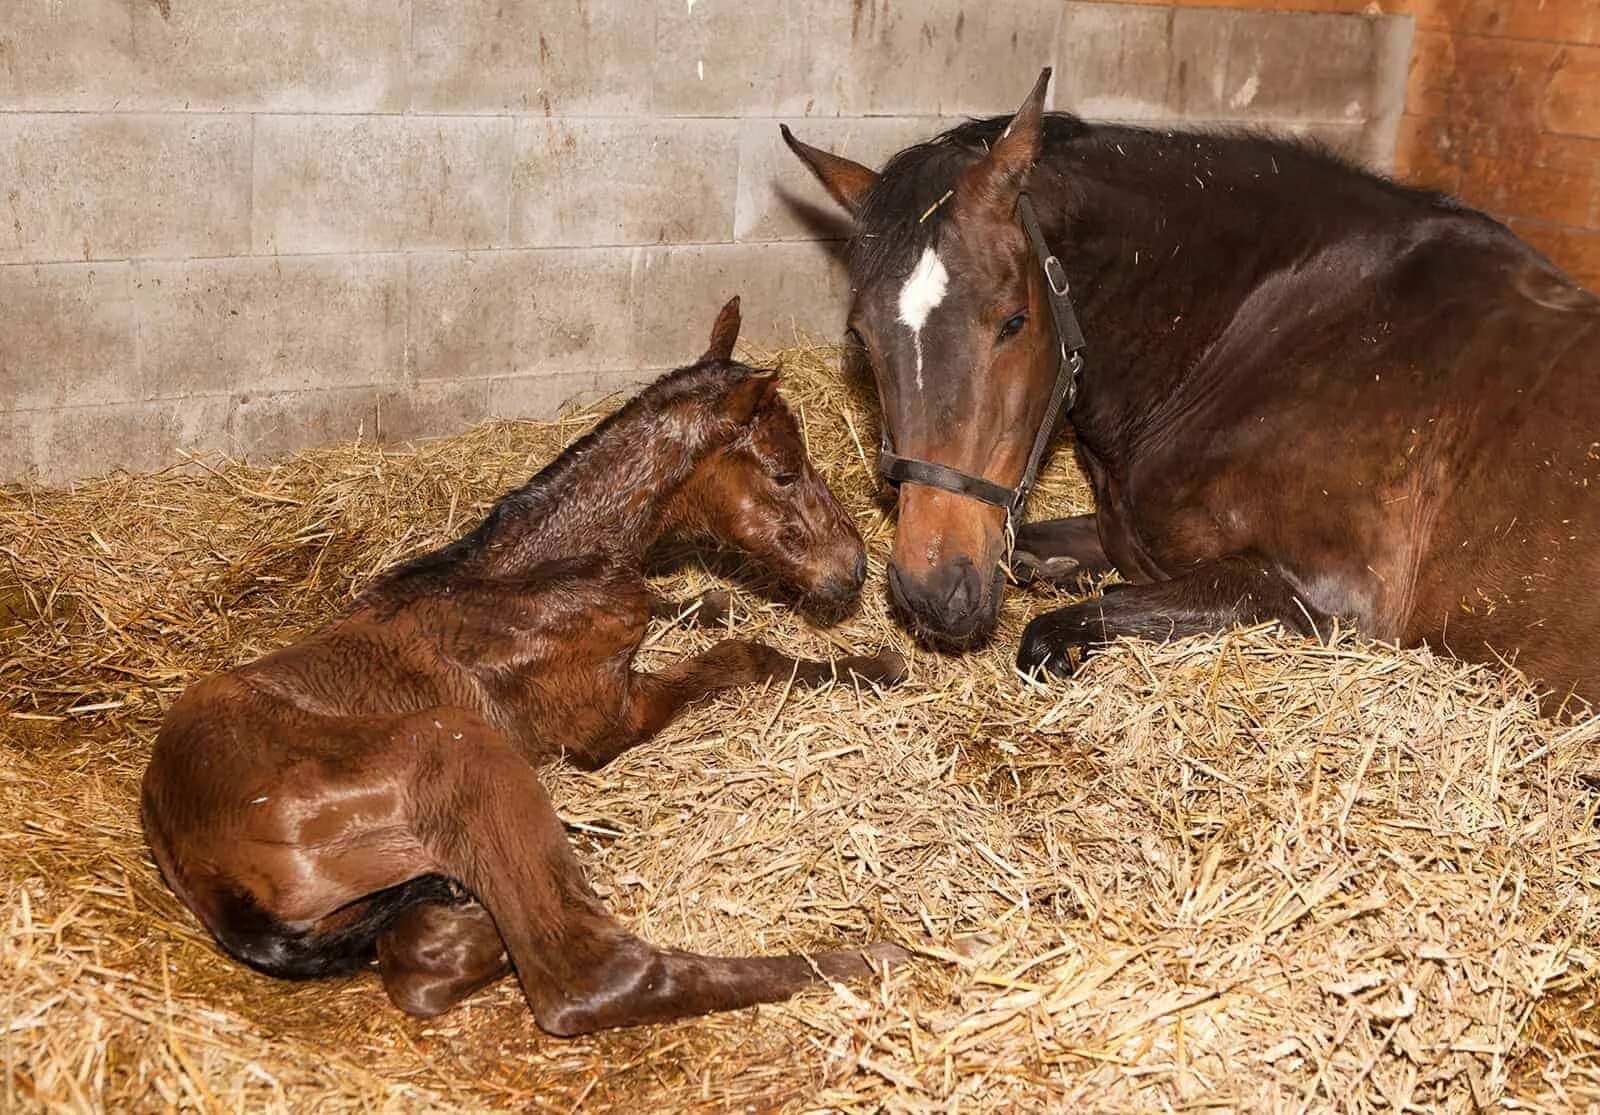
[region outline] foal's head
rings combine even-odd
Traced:
[[[784,129],[786,141],[856,221],[850,261],[853,296],[849,319],[850,336],[871,362],[887,432],[896,453],[958,469],[1009,487],[1021,479],[1034,435],[1042,419],[1058,365],[1045,287],[1016,214],[1018,198],[1042,149],[1046,70],[1020,111],[986,144],[940,140],[901,152],[880,173],[801,143]],[[891,594],[917,629],[948,645],[967,645],[985,638],[995,623],[1003,584],[1006,516],[1000,507],[908,481],[899,494],[899,520],[889,572]]]
[[[778,392],[778,373],[754,369],[731,360],[740,322],[738,298],[724,307],[714,327],[709,348],[690,374],[702,376],[706,387],[694,396],[709,447],[675,497],[670,517],[677,529],[705,535],[748,556],[825,614],[841,610],[857,598],[866,574],[865,552],[858,530],[809,461],[798,424]]]

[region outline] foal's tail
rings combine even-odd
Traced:
[[[418,835],[440,870],[467,886],[490,912],[540,1027],[563,1036],[607,1028],[656,1022],[784,999],[819,979],[857,979],[909,955],[894,945],[878,944],[862,950],[768,957],[722,958],[658,948],[629,933],[607,913],[584,879],[554,808],[530,764],[484,721],[457,709],[441,709],[407,719],[419,742],[437,736],[421,767]]]

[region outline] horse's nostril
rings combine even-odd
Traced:
[[[854,566],[853,577],[855,583],[858,587],[865,582],[868,570],[867,560],[865,554],[861,553],[857,558]]]
[[[964,616],[975,611],[978,601],[978,586],[976,574],[969,564],[957,569],[953,582],[943,604],[949,613]]]

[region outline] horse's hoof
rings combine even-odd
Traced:
[[[1034,618],[1025,628],[1016,658],[1016,670],[1027,676],[1040,679],[1050,676],[1061,678],[1071,677],[1075,670],[1069,644],[1053,630],[1052,614]]]
[[[1041,558],[1027,551],[1018,550],[1013,553],[1011,561],[1012,572],[1019,584],[1028,585],[1039,582],[1059,587],[1075,581],[1083,574],[1082,565],[1077,559],[1067,556]]]

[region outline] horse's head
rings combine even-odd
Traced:
[[[778,392],[778,372],[754,369],[731,360],[740,325],[739,302],[736,297],[723,308],[700,366],[721,371],[694,400],[710,446],[674,498],[672,517],[676,527],[709,537],[754,559],[825,615],[838,613],[856,600],[865,578],[866,562],[862,540],[853,523],[810,462],[798,424]]]
[[[785,140],[856,220],[849,261],[854,294],[848,328],[874,370],[889,445],[898,456],[939,464],[1008,488],[1019,484],[1059,366],[1046,289],[1017,216],[1017,200],[1041,151],[1047,69],[1024,104],[986,150],[944,141],[901,151],[880,173],[801,143],[785,130]],[[899,493],[899,521],[889,573],[892,597],[917,630],[946,645],[967,646],[984,639],[994,627],[1003,590],[1007,511],[971,497],[907,480]]]

